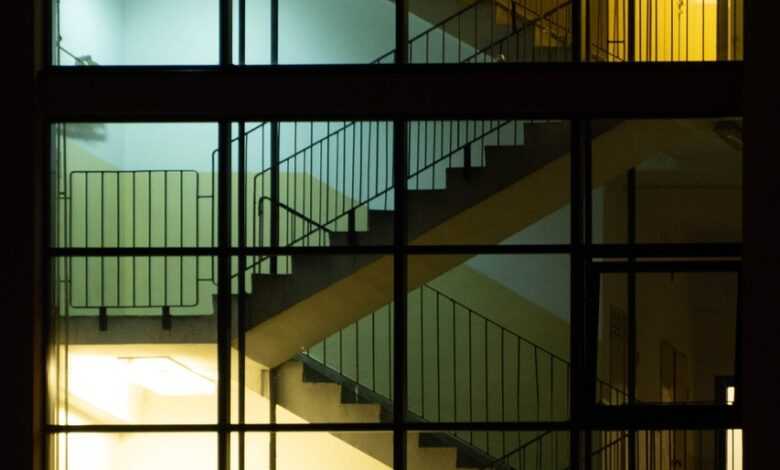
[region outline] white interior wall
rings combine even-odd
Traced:
[[[219,0],[188,0],[184,2],[177,0],[122,0],[125,21],[124,26],[125,64],[164,65],[217,65],[219,61]]]
[[[77,56],[90,55],[94,61],[102,65],[115,65],[125,63],[124,50],[125,32],[124,23],[123,0],[59,0],[60,8],[59,23],[61,40],[61,46]],[[61,56],[61,65],[74,65],[74,60],[64,53]]]
[[[76,53],[91,53],[100,64],[184,65],[189,64],[216,64],[218,59],[218,0],[190,0],[184,5],[176,0],[62,0],[63,36],[65,45],[73,44]],[[394,3],[383,0],[333,0],[326,2],[313,2],[306,0],[287,0],[280,3],[279,58],[282,64],[330,63],[367,63],[392,50],[394,45]],[[112,125],[102,145],[88,143],[87,148],[119,168],[129,170],[183,168],[205,171],[210,169],[210,153],[217,145],[216,134],[199,125],[160,126],[128,124],[121,126],[124,135]],[[270,60],[270,0],[247,0],[246,52],[248,64],[267,64]],[[281,147],[282,158],[294,152],[292,131],[283,128]],[[430,23],[411,14],[410,31],[415,34],[430,27]],[[447,55],[457,51],[457,40],[447,34]],[[296,149],[306,147],[312,133],[299,134]],[[438,61],[443,52],[434,46],[430,52],[431,61]],[[326,129],[324,125],[315,127],[314,140],[324,136]],[[380,172],[390,164],[381,160],[376,163]],[[474,52],[466,45],[462,45],[464,54]],[[331,123],[331,131],[338,128],[341,123]],[[263,162],[255,162],[256,169],[264,168]],[[238,28],[234,27],[234,39],[237,43]],[[238,13],[236,7],[233,14],[236,22]],[[113,140],[122,140],[124,144],[115,144]],[[441,174],[436,179],[442,185]]]

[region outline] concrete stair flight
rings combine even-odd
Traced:
[[[350,386],[338,382],[324,367],[313,360],[301,355],[279,367],[276,372],[276,391],[279,405],[308,421],[316,423],[372,423],[392,421],[391,403],[387,400],[368,395],[366,390],[358,391]],[[481,450],[446,433],[436,432],[408,432],[407,437],[407,455],[409,468],[465,469],[489,467],[496,459]],[[388,465],[392,464],[393,453],[392,440],[380,433],[336,433],[333,434],[357,449]],[[509,469],[503,464],[489,468]]]
[[[408,238],[412,244],[497,244],[568,202],[569,140],[568,124],[557,122],[529,124],[525,126],[525,146],[489,146],[485,148],[486,162],[482,167],[449,167],[446,172],[446,190],[408,190]],[[254,274],[247,309],[250,327],[247,331],[247,353],[255,360],[268,367],[275,367],[299,352],[364,315],[390,302],[393,293],[391,256],[376,254],[357,255],[293,255],[291,275]],[[393,219],[391,211],[369,211],[369,230],[355,233],[352,237],[356,246],[386,245],[392,243]],[[415,288],[468,259],[467,255],[437,257],[422,263],[413,263],[409,271],[409,289]],[[602,177],[602,182],[633,166],[635,161],[629,158],[624,162],[618,162],[614,171]],[[617,124],[605,121],[600,129],[593,129],[598,139]],[[346,244],[350,235],[336,233],[330,241],[335,245]],[[522,201],[535,201],[523,206]]]
[[[569,125],[561,122],[525,123],[525,140],[522,146],[487,146],[485,166],[472,168],[452,167],[446,171],[446,186],[443,190],[408,190],[408,238],[411,244],[462,244],[485,245],[497,244],[570,202]],[[285,275],[252,274],[252,291],[247,297],[248,326],[246,333],[247,355],[267,368],[276,367],[331,334],[391,301],[393,293],[392,257],[378,254],[344,255],[292,255],[292,273]],[[724,145],[712,126],[691,127],[676,119],[646,121],[595,121],[593,132],[593,188],[598,187],[661,153],[672,154],[676,151],[688,151],[680,145],[700,148],[713,142]],[[94,317],[71,318],[71,340],[81,344],[214,342],[216,338],[216,317],[212,316],[177,316],[172,319],[172,328],[160,330],[160,317],[111,317],[108,331],[98,331]],[[407,291],[416,288],[467,260],[473,255],[443,255],[410,262]],[[358,247],[391,243],[394,212],[368,210],[368,229],[351,235]],[[348,244],[350,234],[336,232],[332,237],[333,246]]]

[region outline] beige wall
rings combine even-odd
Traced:
[[[216,383],[217,365],[215,346],[191,344],[177,345],[155,344],[151,345],[71,346],[63,355],[69,359],[68,382],[67,398],[56,404],[63,419],[68,416],[70,424],[207,424],[216,422],[216,386],[212,393],[180,396],[164,396],[129,382],[121,374],[110,369],[95,370],[96,360],[109,361],[123,357],[168,357]],[[73,434],[57,439],[56,457],[61,468],[77,468],[81,470],[102,470],[108,468],[124,470],[149,470],[174,468],[211,469],[216,465],[217,449],[216,433],[189,434],[117,433],[113,434]],[[380,470],[389,467],[329,433],[280,434],[277,443],[279,468],[320,468],[336,470],[348,466]],[[250,432],[247,436],[247,465],[253,468],[267,468],[269,453],[268,434]],[[269,404],[267,399],[251,386],[246,389],[247,421],[258,423],[268,423]],[[308,421],[279,406],[276,413],[280,423],[304,423]],[[247,384],[259,384],[260,367],[248,359]],[[234,379],[232,389],[234,403],[237,397],[237,385]],[[237,456],[237,440],[232,444],[234,460]],[[384,438],[391,449],[391,439],[388,433]]]
[[[637,399],[647,402],[662,401],[661,390],[662,344],[667,343],[687,358],[688,372],[685,377],[689,385],[688,401],[711,402],[715,399],[715,378],[734,374],[737,295],[737,275],[733,273],[644,273],[637,276],[636,304],[637,324]],[[639,187],[637,197],[637,240],[651,243],[718,241],[741,241],[741,188],[685,188]],[[623,274],[602,275],[601,320],[599,342],[598,370],[601,377],[610,377],[610,309],[615,307],[627,312],[627,277]],[[607,192],[605,233],[609,241],[625,242],[625,188],[616,189],[614,184]],[[713,434],[688,432],[686,436],[690,468],[701,462],[707,468],[713,468],[716,442]],[[654,434],[656,460],[668,461],[669,443],[674,436],[667,433]],[[645,440],[640,440],[639,456],[647,454]],[[645,459],[640,457],[640,468],[644,468]]]
[[[639,400],[660,401],[660,343],[666,340],[687,356],[690,367],[691,400],[713,400],[713,376],[733,374],[734,335],[737,288],[736,275],[730,273],[666,274],[640,274],[637,278],[637,336],[638,340],[637,391]],[[692,174],[685,178],[671,171],[662,176],[656,171],[642,171],[637,171],[637,241],[643,243],[741,242],[741,187],[732,185],[697,185]],[[602,377],[608,377],[609,327],[609,309],[614,306],[627,312],[626,277],[620,273],[602,276],[602,293],[599,368]],[[625,178],[620,178],[607,185],[605,193],[605,238],[607,242],[618,243],[626,242],[627,223]],[[716,165],[720,157],[712,153],[711,162]],[[671,182],[664,185],[663,178]]]

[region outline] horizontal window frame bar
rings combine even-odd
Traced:
[[[401,248],[406,255],[512,254],[570,254],[577,250],[582,250],[597,258],[740,258],[742,254],[742,243],[710,244],[683,243],[681,244],[629,244],[593,245],[587,249],[568,244],[473,245],[402,245]],[[160,247],[142,248],[136,247],[100,248],[96,247],[82,248],[50,247],[47,254],[50,258],[65,257],[106,256],[235,256],[327,254],[340,255],[369,254],[394,254],[396,249],[394,245],[377,246],[292,247],[235,247],[224,249],[217,247]],[[624,261],[607,259],[593,262],[601,265],[620,263]]]
[[[708,258],[733,258],[742,256],[743,247],[741,242],[713,243],[644,243],[629,244],[631,243],[594,244],[589,247],[590,254],[595,257],[612,258],[667,258],[683,257]]]
[[[229,424],[222,426],[215,424],[195,424],[79,425],[48,425],[46,431],[51,434],[64,433],[108,433],[141,432],[145,433],[206,432],[242,432],[378,432],[401,431],[563,431],[586,430],[666,430],[670,429],[701,430],[739,429],[742,425],[738,407],[725,405],[648,405],[612,406],[594,405],[584,414],[582,422],[568,421],[544,422],[439,422],[363,423],[302,423],[298,424],[266,423]]]
[[[617,261],[595,262],[591,264],[593,273],[601,274],[618,273],[616,274],[631,273],[712,273],[716,272],[737,273],[741,272],[742,264],[741,260],[693,260],[691,261]]]
[[[519,422],[443,423],[430,423],[408,422],[397,425],[392,422],[382,423],[302,423],[298,424],[268,423],[252,423],[240,424],[236,423],[223,426],[216,424],[167,424],[156,425],[152,424],[100,425],[47,425],[47,432],[51,434],[64,433],[118,433],[130,432],[149,433],[164,432],[168,433],[185,432],[218,432],[223,429],[229,432],[366,432],[417,431],[424,431],[447,430],[458,431],[543,430],[570,431],[572,427],[568,422]]]
[[[578,118],[728,117],[742,115],[743,65],[740,61],[704,63],[558,63],[331,65],[233,67],[49,67],[40,73],[36,82],[36,106],[50,122],[217,121],[227,119],[238,121],[387,120],[463,119]],[[518,86],[531,91],[527,93],[514,92]]]

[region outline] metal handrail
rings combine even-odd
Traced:
[[[566,1],[554,7],[543,14],[523,3],[516,0],[509,0],[513,6],[509,7],[500,2],[496,1],[495,3],[497,7],[508,12],[511,15],[518,15],[516,8],[519,8],[526,12],[531,13],[537,17],[527,23],[535,23],[539,20],[545,20],[552,26],[564,31],[566,33],[570,33],[570,30],[565,26],[559,24],[548,18],[564,8],[572,5],[571,0]],[[562,38],[559,36],[555,38],[561,41],[565,41],[566,37]],[[542,28],[552,34],[554,33],[549,29]]]
[[[507,460],[525,450],[532,445],[539,443],[547,436],[553,433],[555,431],[549,430],[538,435],[534,438],[524,443],[517,448],[509,452],[494,460],[487,465],[479,468],[481,470],[485,470],[493,468],[498,464]]]
[[[408,180],[420,175],[431,168],[461,152],[467,147],[481,140],[515,121],[505,121],[496,127],[488,130],[466,142],[465,144],[447,153],[435,160],[419,168],[414,172],[407,175]],[[395,185],[392,185],[345,211],[320,224],[326,226],[334,224],[345,217],[349,216],[360,208],[369,206],[372,202],[385,196],[395,189]],[[292,246],[309,238],[320,229],[315,229],[289,242],[288,245]],[[247,271],[255,268],[265,261],[271,258],[270,254],[261,258],[247,266]]]
[[[274,203],[278,206],[283,208],[294,215],[305,220],[311,224],[316,226],[320,229],[325,231],[329,233],[333,233],[335,231],[321,224],[315,220],[296,210],[288,205],[280,202],[275,203],[273,199],[265,196],[258,198],[260,202],[267,200],[273,205]],[[263,209],[261,204],[258,212],[262,214]]]
[[[214,191],[201,193],[201,184],[198,171],[181,169],[160,169],[156,170],[87,170],[71,171],[66,179],[71,190],[76,186],[76,181],[83,181],[84,196],[78,207],[72,194],[61,193],[60,198],[66,204],[65,227],[63,234],[69,245],[74,243],[76,226],[74,216],[84,223],[83,243],[85,247],[95,246],[101,248],[122,244],[122,228],[132,234],[130,244],[134,247],[152,247],[152,213],[153,187],[162,188],[165,203],[160,208],[164,215],[164,229],[158,241],[162,246],[169,246],[169,225],[178,226],[179,241],[183,240],[185,224],[192,224],[195,246],[201,246],[200,215],[203,203],[214,206]],[[135,291],[137,281],[147,286],[147,296],[120,296],[120,259],[116,258],[114,268],[106,267],[107,257],[99,257],[94,268],[100,273],[98,280],[100,302],[90,302],[88,275],[89,271],[88,258],[83,257],[84,301],[77,301],[73,291],[75,276],[74,262],[70,261],[66,267],[67,277],[64,281],[68,289],[68,304],[75,308],[150,308],[195,307],[200,303],[200,283],[214,280],[214,266],[211,262],[208,274],[200,275],[202,260],[198,257],[193,257],[195,265],[194,288],[185,296],[184,284],[185,272],[183,261],[187,256],[165,256],[163,260],[164,269],[167,274],[169,260],[178,260],[178,283],[171,281],[167,275],[162,276],[158,301],[153,300],[151,276],[158,271],[147,262],[146,269],[136,268],[136,258],[130,258],[132,269],[130,276]],[[99,202],[96,212],[99,223],[90,240],[90,203],[93,199]],[[185,199],[185,182],[191,182],[192,186],[188,192],[195,200],[192,219],[185,217],[185,202],[189,202],[189,196]],[[133,207],[122,209],[119,189],[123,184],[131,189],[129,201]],[[142,241],[137,241],[138,211],[137,204],[141,210],[141,220],[147,219],[146,229],[140,237]],[[109,282],[115,286],[113,296],[106,298],[106,286]],[[117,275],[110,279],[104,274],[114,269]],[[168,212],[178,213],[178,218],[168,219]],[[130,221],[123,223],[122,216],[130,213]],[[100,194],[100,198],[90,198],[91,191]],[[173,199],[168,197],[171,191],[174,195]],[[114,225],[110,231],[105,227]]]
[[[64,53],[69,56],[75,61],[81,65],[99,65],[97,62],[91,59],[91,56],[77,56],[62,46],[58,44],[57,48]],[[85,59],[84,57],[89,57],[89,59]]]
[[[429,284],[425,284],[420,288],[426,288],[432,291],[460,307],[467,310],[468,312],[501,329],[502,332],[507,332],[528,343],[531,344],[539,350],[563,362],[568,362],[567,360],[529,340],[510,330],[479,313],[457,300],[446,294],[440,290],[433,287]]]
[[[439,421],[442,416],[441,388],[450,386],[454,394],[451,412],[457,422],[460,409],[471,421],[474,412],[483,413],[481,406],[487,407],[489,396],[496,393],[473,381],[483,373],[486,379],[491,364],[500,371],[501,381],[499,406],[493,401],[489,408],[504,418],[507,410],[504,406],[504,384],[517,383],[517,400],[523,393],[536,398],[531,410],[536,409],[536,420],[563,418],[568,408],[568,389],[565,402],[563,391],[556,392],[555,382],[568,381],[570,364],[567,360],[491,320],[438,289],[426,284],[408,294],[414,299],[419,296],[420,314],[420,341],[424,343],[425,331],[435,335],[436,346],[427,348],[420,342],[420,351],[435,351],[432,364],[430,355],[421,356],[419,387],[419,409],[412,402],[407,414],[421,421]],[[387,319],[388,325],[392,323],[392,303],[346,327],[305,352],[309,359],[332,372],[331,379],[343,384],[358,397],[374,402],[378,400],[384,406],[392,402],[392,368],[388,367],[389,376],[376,375],[385,368],[377,366],[376,326]],[[544,439],[551,432],[546,432],[508,452],[504,451],[508,439],[516,438],[501,433],[502,445],[498,447],[502,454],[491,465],[510,458]],[[531,380],[521,387],[519,369],[516,378],[503,377],[508,373],[513,375],[514,363],[519,367],[521,355],[533,370],[526,378]],[[457,332],[461,328],[461,334],[469,338],[467,352],[441,353],[456,344]],[[493,356],[488,339],[488,327],[493,341],[500,341],[500,358],[494,357],[489,361],[488,355]],[[368,353],[360,354],[365,328],[372,331]],[[382,362],[392,360],[392,338],[385,353],[379,350]],[[471,338],[475,331],[479,338],[484,331],[485,341],[473,349]],[[430,330],[422,322],[423,317],[435,319],[436,331]],[[467,439],[463,435],[452,436],[469,445],[476,445],[473,436]],[[451,332],[453,339],[440,342],[441,331]],[[442,367],[444,371],[453,370],[446,377],[454,383],[448,385],[442,381]],[[426,377],[431,381],[430,374],[434,374],[436,385],[426,390]],[[472,371],[472,364],[484,360],[485,364],[478,367],[484,372]],[[468,376],[466,387],[461,393],[459,385]],[[516,413],[519,420],[521,412],[510,407],[510,414]],[[489,421],[488,408],[484,408],[485,419]],[[355,377],[347,376],[354,366]],[[345,351],[353,351],[354,356],[345,356]],[[361,361],[369,361],[370,366],[361,366]],[[504,358],[512,362],[507,370]],[[463,374],[460,383],[454,374]],[[338,358],[331,356],[335,347]],[[598,378],[596,383],[609,385]],[[485,403],[478,401],[483,393]],[[512,389],[509,399],[514,401]],[[426,296],[426,292],[432,293],[434,297]],[[433,404],[433,410],[424,403]],[[490,453],[490,443],[485,452]],[[448,362],[441,364],[442,357]],[[321,355],[313,355],[319,350]]]

